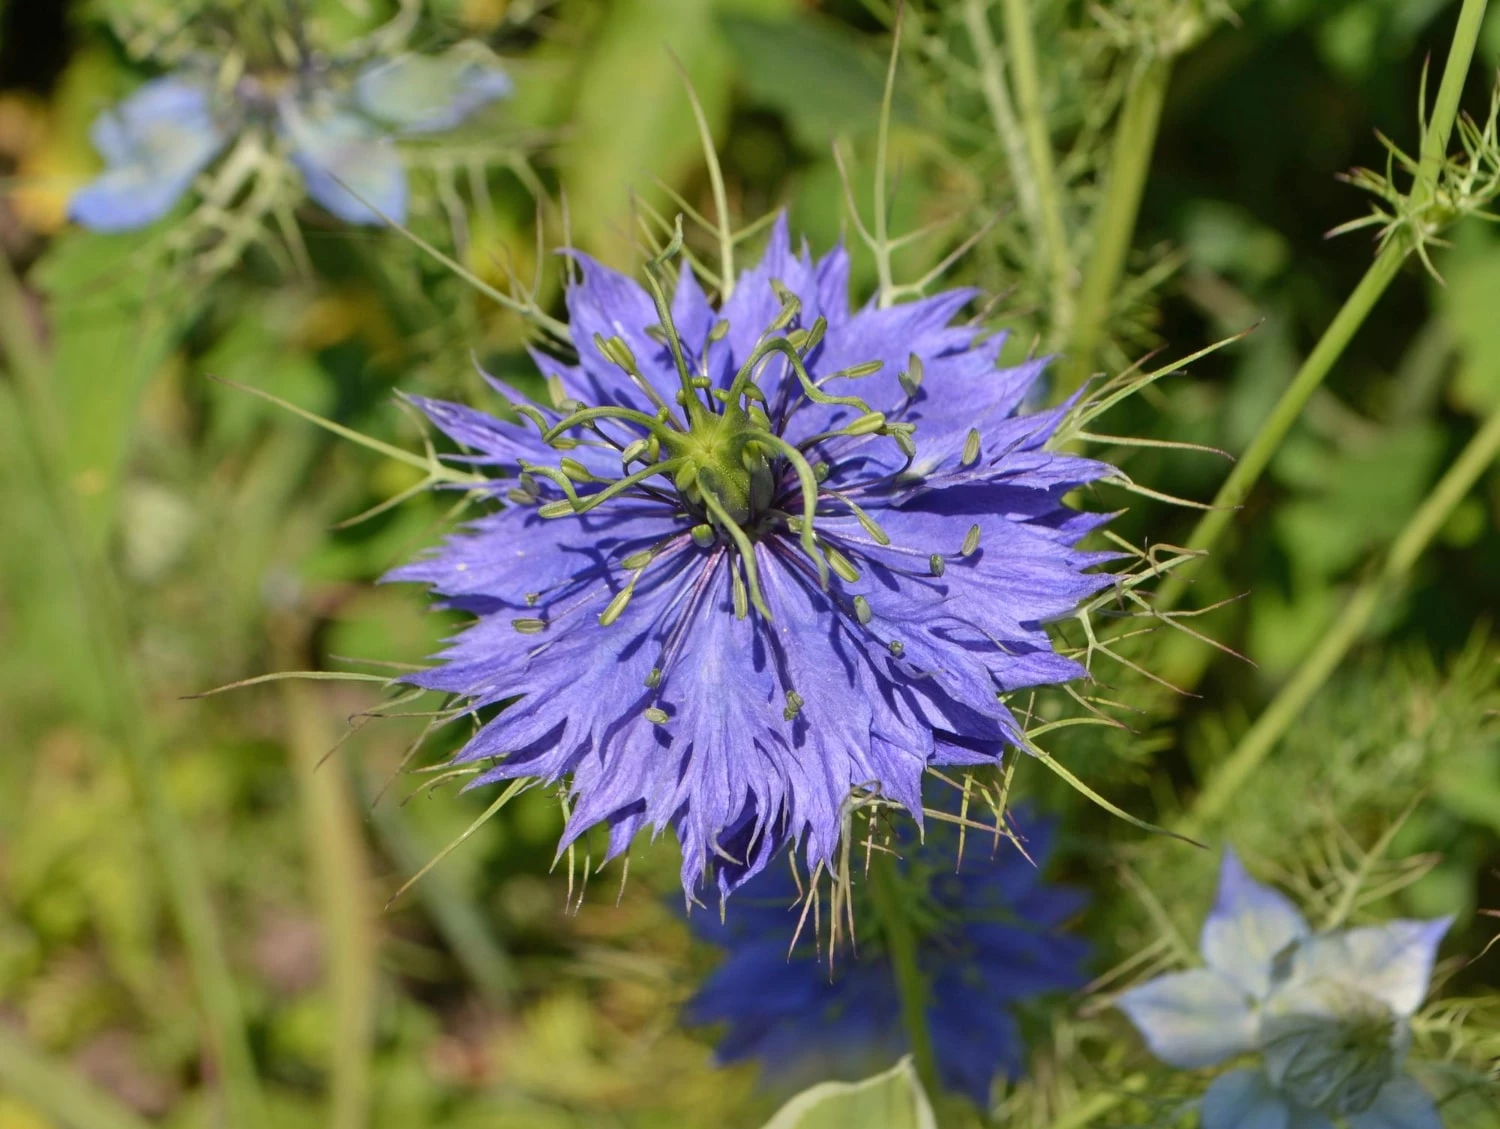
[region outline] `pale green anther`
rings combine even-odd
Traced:
[[[883,361],[873,360],[847,367],[834,374],[835,377],[860,378],[878,373],[883,367]]]
[[[859,436],[877,433],[886,426],[886,415],[881,412],[869,412],[856,419],[843,429],[844,433],[853,436]]]
[[[544,504],[538,508],[538,515],[544,518],[556,518],[569,515],[575,512],[572,501],[562,499]]]
[[[559,466],[562,472],[575,482],[586,483],[593,480],[593,475],[580,463],[573,459],[565,457],[560,460]]]
[[[654,340],[661,344],[666,345],[670,343],[669,337],[664,328],[660,324],[654,323],[645,328],[644,332]]]
[[[945,560],[942,555],[934,553],[929,556],[929,568],[930,574],[934,577],[943,577],[945,570]]]
[[[633,585],[628,585],[615,595],[598,618],[600,625],[607,627],[612,625],[624,611],[633,595]]]
[[[572,450],[580,446],[579,440],[566,436],[557,436],[551,440],[550,446],[559,451]]]
[[[821,461],[812,465],[815,479],[820,484],[826,481],[831,473],[831,466],[826,462]]]
[[[661,450],[660,440],[657,436],[653,435],[646,440],[647,444],[647,463],[653,463],[659,461]]]
[[[693,461],[687,460],[679,467],[674,476],[674,483],[679,492],[687,492],[696,484],[698,477],[698,467]]]
[[[825,317],[819,314],[808,332],[808,336],[805,346],[801,351],[805,353],[811,353],[817,346],[825,335],[828,323]]]
[[[561,378],[555,374],[546,377],[546,384],[549,400],[554,409],[561,410],[567,398]]]
[[[541,597],[541,593],[537,592],[531,592],[524,595],[525,602],[528,607],[535,607],[540,601]]]
[[[861,625],[866,625],[872,620],[872,612],[869,604],[866,598],[862,596],[856,596],[853,602],[853,606],[856,618]]]
[[[978,429],[970,429],[966,437],[961,458],[961,466],[967,467],[975,463],[978,459],[980,454],[981,438]]]
[[[893,640],[888,643],[888,650],[892,656],[899,659],[904,655],[904,643],[899,640]]]
[[[660,685],[662,678],[662,670],[654,666],[645,679],[645,686],[649,689],[657,689]]]
[[[769,418],[765,411],[757,404],[751,404],[747,413],[753,426],[761,430],[769,431],[772,427]]]
[[[704,376],[693,376],[690,381],[692,387],[698,390],[706,390],[712,388],[712,380]]]
[[[625,447],[621,453],[622,468],[627,468],[631,462],[642,459],[647,451],[647,441],[643,439],[637,439]]]
[[[825,545],[824,549],[830,568],[842,579],[848,583],[856,583],[860,578],[860,572],[848,558],[834,547]]]
[[[506,496],[509,501],[518,505],[526,505],[535,502],[536,496],[520,488],[513,488],[507,491]]]
[[[973,524],[966,535],[961,548],[960,556],[968,557],[978,550],[982,530],[978,524]]]
[[[744,581],[738,569],[731,569],[732,587],[732,598],[734,614],[736,619],[744,619],[748,616],[749,607],[748,592]]]
[[[655,554],[653,550],[647,549],[632,554],[622,559],[621,564],[625,569],[633,571],[645,568],[654,558]]]
[[[924,378],[924,364],[921,357],[914,353],[910,353],[908,361],[907,375],[915,387],[920,387]]]
[[[722,319],[715,322],[708,333],[708,340],[710,343],[717,342],[726,337],[730,329],[730,325],[728,321]]]
[[[512,620],[512,627],[518,632],[524,634],[535,634],[544,630],[547,626],[544,620],[533,618],[517,618]]]
[[[790,722],[796,719],[804,704],[804,699],[794,690],[787,690],[786,695],[786,705],[783,712],[784,720]]]
[[[538,484],[536,479],[530,472],[522,471],[518,477],[518,481],[522,490],[535,497],[538,493]]]
[[[712,524],[704,523],[692,527],[691,536],[695,545],[701,549],[711,548],[716,542],[716,534]]]
[[[620,335],[610,338],[609,344],[616,364],[628,373],[638,372],[638,366],[634,355],[627,342]]]
[[[669,715],[664,711],[655,707],[650,707],[644,711],[643,716],[649,721],[656,725],[662,726],[666,725],[669,720]]]
[[[898,381],[903,391],[908,399],[914,399],[919,388],[919,385],[911,379],[910,375],[906,372],[902,372],[898,377]]]
[[[859,505],[848,498],[843,498],[844,502],[851,510],[867,533],[878,543],[883,546],[890,545],[890,539],[881,526],[872,519]]]
[[[889,436],[908,459],[914,458],[916,454],[916,445],[911,436],[912,429],[911,425],[893,426],[888,432]]]
[[[786,335],[787,341],[800,353],[807,353],[807,342],[811,337],[810,330],[800,328],[789,331]]]

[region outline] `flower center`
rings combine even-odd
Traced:
[[[693,524],[690,536],[701,549],[725,548],[733,558],[736,612],[743,616],[752,604],[768,621],[771,617],[759,584],[753,542],[779,529],[795,534],[826,588],[830,568],[847,578],[854,566],[815,533],[824,467],[815,469],[807,455],[817,443],[834,436],[884,435],[898,444],[909,460],[914,454],[913,425],[893,422],[854,396],[829,396],[819,386],[834,378],[867,375],[881,368],[879,361],[854,366],[813,381],[805,365],[828,327],[821,316],[809,328],[796,327],[801,301],[778,283],[772,283],[784,306],[740,367],[728,389],[715,388],[706,371],[706,348],[695,373],[672,318],[664,287],[666,261],[680,249],[680,233],[662,254],[646,264],[646,280],[660,321],[649,333],[665,343],[680,384],[670,403],[644,374],[625,339],[595,334],[594,348],[632,382],[655,408],[653,412],[618,405],[584,406],[554,390],[554,407],[564,415],[553,421],[525,404],[515,409],[540,429],[542,440],[561,453],[586,442],[615,449],[621,459],[621,478],[602,478],[569,456],[557,467],[521,462],[523,485],[545,477],[566,497],[540,505],[537,512],[548,519],[583,514],[623,494],[648,488],[652,479],[667,477]],[[771,420],[757,378],[772,364],[783,366],[800,388],[802,401],[846,408],[853,417],[842,426],[794,445]],[[622,561],[634,574],[618,600],[600,619],[608,625],[623,609],[638,578],[654,558],[655,550]],[[793,481],[800,496],[800,515],[776,507]],[[720,320],[708,334],[708,346],[728,333],[727,323]],[[844,500],[863,524],[870,521],[854,502]],[[780,422],[795,409],[782,398]],[[622,426],[633,434],[622,440]],[[885,536],[869,523],[877,539]]]
[[[1299,1102],[1332,1116],[1347,1116],[1371,1107],[1380,1088],[1396,1073],[1403,1050],[1403,1032],[1389,1006],[1355,987],[1326,981],[1299,984],[1295,993],[1272,999],[1262,1020],[1262,1039],[1268,1072],[1276,1086]]]

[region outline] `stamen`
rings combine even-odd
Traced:
[[[861,625],[867,625],[872,619],[872,611],[867,599],[862,596],[855,596],[853,606],[856,618]]]
[[[971,466],[979,460],[981,445],[980,432],[976,429],[970,429],[966,437],[960,461],[960,466],[965,467]]]
[[[520,634],[537,634],[544,630],[547,625],[545,621],[537,618],[516,618],[511,621],[513,628]]]
[[[960,556],[967,557],[972,555],[979,547],[981,535],[981,527],[977,524],[973,524],[967,532],[960,551]]]

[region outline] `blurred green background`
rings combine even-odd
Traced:
[[[148,72],[109,32],[98,5],[0,0],[0,244],[25,286],[21,308],[47,353],[61,466],[36,459],[17,382],[0,386],[0,1129],[223,1124],[221,1050],[164,878],[150,795],[177,812],[210,896],[194,913],[222,938],[233,997],[276,1126],[756,1126],[780,1096],[749,1067],[715,1068],[709,1032],[682,1030],[674,1011],[712,962],[673,912],[674,845],[643,842],[622,892],[617,869],[574,891],[551,857],[561,819],[554,799],[531,792],[478,831],[390,907],[390,895],[483,812],[489,799],[397,775],[423,717],[368,718],[381,696],[360,682],[276,682],[201,700],[186,695],[275,670],[351,668],[341,657],[419,663],[455,621],[426,611],[421,593],[372,583],[439,534],[447,505],[426,495],[351,527],[340,523],[412,484],[416,475],[206,377],[251,384],[391,442],[417,444],[392,390],[479,396],[469,356],[528,388],[524,328],[397,239],[306,218],[316,279],[285,279],[250,254],[203,284],[154,250],[160,235],[92,237],[64,223],[66,195],[96,169],[87,124]],[[1098,367],[1116,371],[1157,347],[1173,358],[1255,325],[1254,332],[1143,396],[1112,429],[1240,452],[1374,256],[1368,234],[1324,237],[1367,205],[1336,173],[1385,160],[1376,129],[1415,152],[1423,65],[1444,58],[1459,6],[1442,0],[1113,0],[1032,5],[1063,225],[1081,262],[1123,90],[1163,43],[1177,44],[1130,254],[1097,345]],[[537,216],[555,246],[564,198],[572,240],[622,268],[637,260],[651,210],[713,209],[701,150],[670,46],[704,104],[740,223],[783,206],[816,250],[853,235],[833,142],[866,209],[892,12],[877,0],[441,0],[430,5],[420,44],[480,37],[505,59],[518,91],[486,125],[485,207],[467,199],[464,262],[492,283],[542,270],[542,300],[558,305],[555,261],[537,254]],[[1196,625],[1254,663],[1175,637],[1158,657],[1179,696],[1123,680],[1144,710],[1130,734],[1068,738],[1074,769],[1127,810],[1165,821],[1314,644],[1484,416],[1500,407],[1500,231],[1468,221],[1437,256],[1445,285],[1408,263],[1307,410],[1197,583],[1193,603],[1247,594]],[[1396,852],[1432,861],[1396,903],[1407,914],[1460,913],[1453,951],[1476,954],[1494,928],[1477,911],[1500,905],[1500,657],[1490,621],[1500,606],[1500,473],[1492,466],[1452,513],[1404,588],[1380,605],[1373,636],[1319,697],[1221,827],[1290,872],[1333,824],[1367,844],[1420,795]],[[940,226],[897,256],[898,278],[915,280],[980,231],[949,274],[999,296],[989,315],[1023,349],[1074,344],[1026,228],[1027,206],[991,124],[968,21],[976,11],[1004,49],[999,3],[913,4],[892,111],[893,227]],[[1088,930],[1102,971],[1151,941],[1152,922],[1104,856],[1137,864],[1191,932],[1211,871],[1023,771],[1018,787],[1068,818],[1062,875],[1094,888]],[[1126,469],[1156,491],[1206,501],[1226,472],[1224,460],[1197,452],[1130,450]],[[1181,542],[1197,515],[1139,498],[1111,498],[1132,541]],[[1482,116],[1500,49],[1500,11],[1489,13],[1464,106]],[[1116,1024],[1081,1069],[1096,1080],[1142,1053]],[[1454,991],[1495,992],[1494,957],[1457,970]],[[876,286],[876,263],[854,240],[860,294]],[[60,535],[58,489],[78,518],[75,540]],[[423,232],[448,228],[436,207],[412,221]],[[370,21],[384,6],[325,1]]]

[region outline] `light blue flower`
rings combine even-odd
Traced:
[[[349,223],[370,225],[406,221],[407,179],[395,142],[399,136],[428,134],[454,128],[478,108],[511,92],[511,80],[501,69],[462,44],[442,56],[403,55],[367,63],[350,83],[341,84],[334,69],[308,65],[295,75],[246,76],[229,91],[218,88],[207,74],[186,70],[151,81],[95,121],[91,136],[107,167],[101,176],[75,193],[70,205],[71,218],[92,230],[110,232],[140,228],[166,215],[232,140],[257,129],[277,138],[302,176],[308,195],[332,214]]]
[[[1232,852],[1225,851],[1216,903],[1204,926],[1200,946],[1206,968],[1161,976],[1125,993],[1118,1002],[1160,1060],[1183,1069],[1211,1066],[1241,1055],[1260,1054],[1260,1065],[1230,1071],[1214,1081],[1200,1103],[1203,1129],[1333,1129],[1335,1116],[1354,1129],[1442,1129],[1433,1099],[1402,1070],[1411,1041],[1410,1019],[1426,994],[1435,952],[1452,919],[1393,921],[1383,925],[1314,935],[1292,903],[1277,891],[1254,882]]]
[[[191,78],[167,76],[148,82],[119,104],[98,117],[91,127],[91,140],[107,164],[106,172],[73,195],[69,211],[74,220],[93,230],[109,232],[141,228],[166,214],[202,171],[221,151],[231,133],[224,122],[215,118],[208,89]]]

